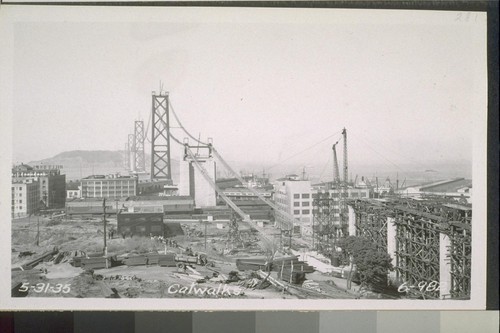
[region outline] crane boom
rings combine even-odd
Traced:
[[[344,148],[343,151],[343,179],[341,187],[340,207],[341,225],[344,226],[347,224],[347,205],[346,201],[348,196],[347,190],[348,186],[348,165],[347,142],[347,133],[345,127],[342,131]]]
[[[236,213],[242,217],[243,221],[250,223],[251,225],[259,231],[259,236],[266,241],[272,243],[273,239],[269,238],[262,229],[255,224],[251,219],[249,215],[244,213],[236,204],[223,193],[217,185],[210,177],[206,169],[198,162],[196,157],[186,144],[186,151],[193,161],[200,172],[210,185],[216,190],[218,194]]]
[[[333,176],[334,184],[338,184],[340,181],[339,169],[337,156],[336,149],[336,145],[338,144],[338,140],[332,147],[333,153]]]
[[[343,155],[344,153],[343,160],[344,165],[343,170],[343,180],[346,186],[348,182],[348,161],[347,142],[347,132],[345,128],[344,127],[342,132],[343,138],[344,148]]]
[[[293,221],[296,219],[292,215],[279,209],[279,207],[272,202],[267,199],[260,193],[253,188],[248,187],[248,191],[249,190],[265,203],[269,206],[274,209],[274,211],[279,213],[286,217],[291,227],[293,226]],[[213,155],[217,157],[219,161],[223,164],[225,168],[231,172],[244,186],[245,182],[240,175],[233,170],[229,165],[222,157],[212,145]]]

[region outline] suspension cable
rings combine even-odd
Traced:
[[[268,170],[275,167],[280,165],[286,161],[291,159],[314,147],[327,140],[341,133],[341,131],[339,131],[319,141],[304,149],[285,159],[265,169]]]
[[[192,139],[199,144],[208,145],[208,143],[203,142],[198,139],[189,133],[186,129],[182,124],[179,119],[171,103],[170,99],[169,97],[168,101],[170,109],[181,129]]]
[[[237,214],[241,216],[244,221],[249,223],[255,228],[260,231],[259,236],[266,241],[271,243],[274,241],[271,239],[251,220],[250,215],[246,214],[229,198],[223,193],[217,185],[214,180],[212,180],[208,174],[207,170],[199,163],[196,157],[193,153],[189,147],[187,147],[186,151],[192,159],[195,164],[201,173],[204,177],[218,194]],[[178,142],[176,138],[175,140]]]
[[[290,224],[293,225],[293,221],[296,219],[290,214],[282,210],[274,203],[265,198],[260,192],[251,187],[246,187],[261,200],[269,206],[274,209],[274,211],[285,216],[288,219]],[[236,173],[230,166],[222,157],[214,147],[212,147],[213,153],[224,166],[229,171],[240,181],[243,186],[245,183],[241,176]]]

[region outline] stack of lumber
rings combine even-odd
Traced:
[[[104,257],[94,257],[88,258],[80,257],[80,260],[79,258],[81,268],[85,270],[90,270],[101,269],[106,268],[111,266],[108,258]]]
[[[280,270],[282,271],[278,272],[278,276],[281,280],[286,281],[292,284],[302,284],[303,281],[305,281],[306,277],[304,272],[300,272],[288,270]]]
[[[286,258],[282,258],[273,260],[272,270],[277,272],[281,272],[283,270],[287,270],[307,273],[311,273],[315,271],[314,267],[307,264],[306,262],[298,260],[298,257],[290,257]]]
[[[21,270],[29,270],[33,268],[39,264],[40,262],[47,261],[51,260],[54,256],[55,255],[59,252],[57,248],[54,248],[53,250],[46,252],[32,260],[26,263],[21,266]]]
[[[298,260],[297,256],[292,258],[285,258],[281,260],[277,260],[273,261],[272,269],[278,273],[278,277],[282,280],[286,281],[293,284],[301,284],[305,281],[306,277],[305,273],[310,273],[314,272],[314,268],[306,263],[302,261]]]
[[[146,256],[144,255],[137,255],[139,256],[134,256],[123,259],[122,263],[128,266],[133,266],[146,265],[148,260]]]
[[[158,265],[164,267],[172,267],[176,266],[175,258],[175,254],[173,253],[166,253],[168,254],[159,255],[158,258]]]
[[[238,270],[242,271],[249,270],[266,270],[267,264],[266,266],[267,258],[265,257],[247,257],[249,258],[244,258],[236,259],[236,265],[238,269]]]

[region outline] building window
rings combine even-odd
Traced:
[[[299,199],[300,198],[300,194],[294,194],[294,199]]]
[[[297,215],[301,214],[300,213],[300,210],[294,210],[294,214]]]
[[[308,209],[304,210],[302,210],[302,214],[310,214],[310,210]]]
[[[302,193],[302,198],[305,199],[306,199],[310,198],[310,194],[306,193],[304,193],[303,195]]]
[[[300,202],[294,202],[294,207],[299,207],[300,206]]]
[[[146,227],[144,226],[136,226],[136,231],[138,232],[142,232],[142,233],[146,232]]]
[[[151,232],[161,232],[162,229],[160,225],[155,225],[151,226]]]
[[[302,206],[308,206],[311,204],[308,202],[302,202]]]

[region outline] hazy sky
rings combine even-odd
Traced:
[[[308,165],[331,163],[331,147],[344,125],[348,132],[350,164],[418,164],[423,166],[460,161],[472,161],[474,118],[487,109],[477,109],[477,100],[485,101],[486,55],[485,13],[458,16],[455,12],[332,10],[214,10],[206,12],[174,8],[142,10],[135,15],[115,9],[109,20],[94,17],[90,7],[87,14],[75,17],[58,11],[53,22],[45,17],[38,21],[16,23],[14,27],[13,132],[13,161],[27,161],[46,158],[67,150],[122,150],[136,118],[148,121],[151,108],[151,91],[158,91],[160,79],[181,121],[196,137],[200,132],[202,139],[213,136],[214,144],[228,160],[249,161],[267,166],[287,162]],[[182,139],[183,134],[176,128],[173,133]]]

